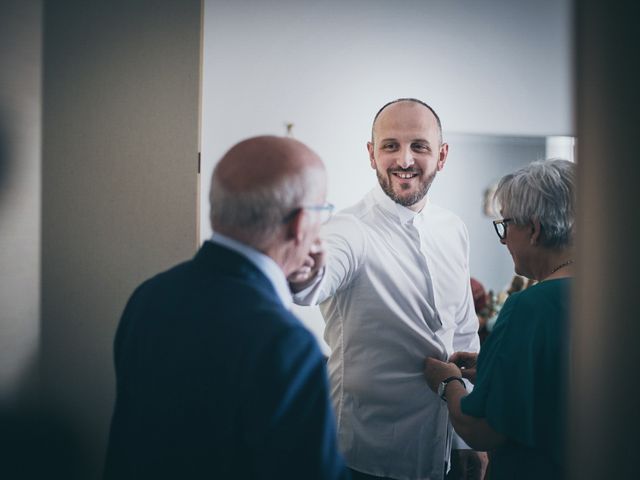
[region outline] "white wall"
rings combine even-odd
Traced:
[[[312,146],[328,163],[330,174],[330,196],[340,208],[356,201],[376,179],[368,165],[365,147],[373,115],[384,102],[402,96],[415,96],[432,104],[440,114],[445,130],[452,132],[527,135],[565,135],[574,133],[571,121],[569,0],[503,0],[411,1],[333,0],[323,1],[241,0],[233,2],[205,0],[202,145],[204,166],[202,196],[205,207],[210,174],[217,159],[235,142],[250,135],[269,133],[284,134],[286,121],[294,123],[294,136]],[[201,211],[201,231],[204,238],[209,235],[207,207]]]
[[[216,162],[229,147],[240,139],[257,134],[285,134],[285,122],[294,123],[293,134],[316,150],[327,163],[329,174],[329,199],[341,209],[355,202],[377,182],[369,166],[365,146],[374,114],[385,101],[412,95],[428,102],[439,112],[446,132],[532,136],[573,135],[570,60],[571,45],[570,0],[461,0],[451,1],[419,0],[387,1],[377,0],[321,1],[243,0],[232,2],[205,0],[202,132],[201,240],[210,236],[207,200],[209,178]],[[437,180],[441,192],[455,192],[469,211],[479,205],[473,176],[460,177],[452,163]],[[304,316],[318,333],[322,330],[319,314],[305,310]],[[455,157],[456,145],[452,144],[452,161]]]

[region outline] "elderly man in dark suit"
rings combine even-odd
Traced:
[[[331,479],[346,478],[343,461],[336,447],[334,417],[328,398],[325,362],[315,340],[289,310],[291,300],[286,276],[302,267],[318,239],[320,225],[332,208],[325,203],[326,176],[322,160],[305,145],[292,139],[265,136],[242,141],[225,154],[214,171],[211,194],[213,235],[194,258],[146,281],[134,292],[122,316],[115,340],[115,363],[117,382],[117,397],[111,428],[105,472],[106,479]]]

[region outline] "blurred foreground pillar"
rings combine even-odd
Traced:
[[[628,1],[607,3],[596,0],[575,0],[576,93],[579,178],[579,222],[577,266],[577,283],[572,330],[571,360],[572,380],[570,400],[569,451],[570,479],[636,478],[640,425],[637,367],[640,359],[640,309],[637,277],[640,264],[639,157],[637,144],[640,133],[639,97],[640,80],[638,62],[640,48],[637,21],[640,16],[639,3]]]

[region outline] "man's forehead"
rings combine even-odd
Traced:
[[[375,136],[380,139],[424,140],[435,141],[434,139],[439,138],[439,131],[437,123],[435,119],[424,116],[410,116],[396,115],[385,118],[380,118],[376,124],[373,131]]]
[[[411,132],[407,132],[406,136],[401,134],[399,135],[385,136],[378,139],[381,142],[406,141],[425,143],[430,144],[432,139],[427,138],[423,135],[413,136]]]

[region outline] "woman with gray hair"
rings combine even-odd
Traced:
[[[504,218],[493,222],[500,241],[507,247],[513,259],[516,273],[538,281],[535,285],[510,296],[501,310],[493,331],[481,348],[480,354],[456,351],[447,363],[428,357],[425,364],[425,373],[429,386],[447,403],[452,424],[460,436],[473,448],[490,451],[489,479],[563,478],[564,461],[566,378],[566,332],[568,325],[570,292],[573,263],[573,244],[575,213],[575,165],[565,160],[548,160],[534,163],[502,178],[495,194]],[[467,394],[463,377],[475,384],[473,391]]]

